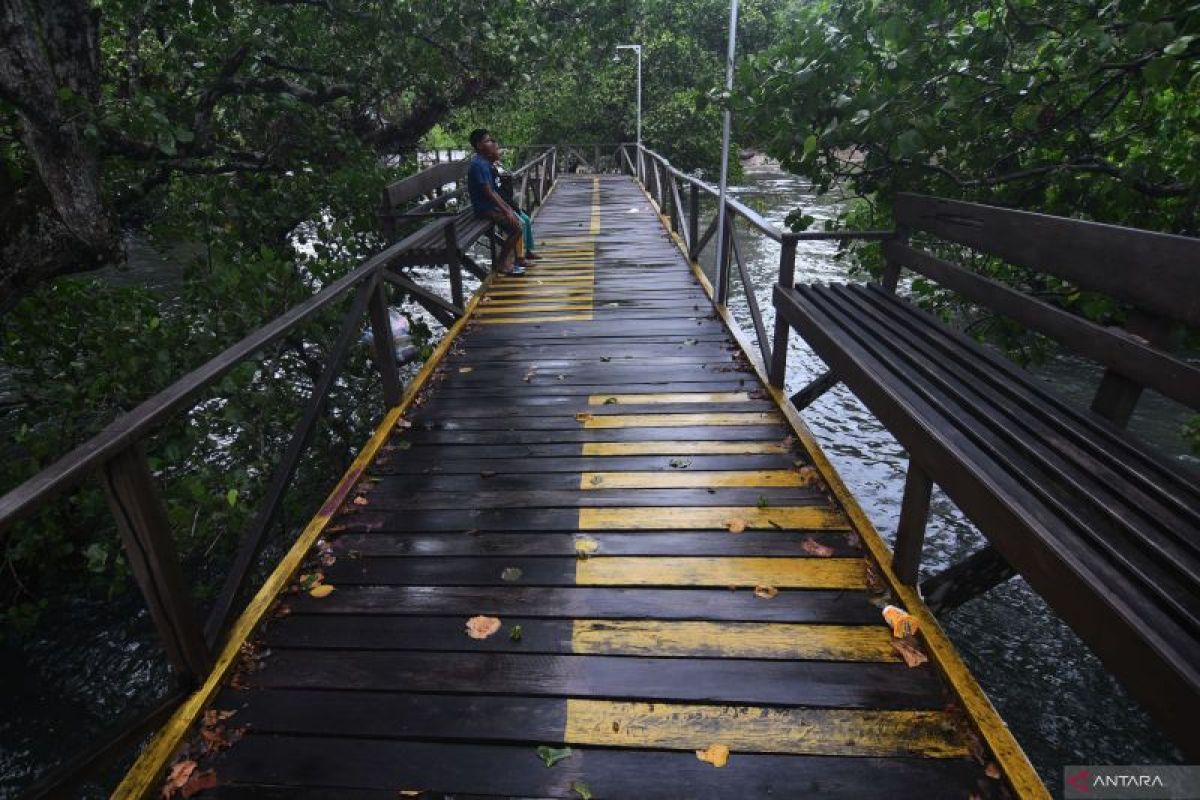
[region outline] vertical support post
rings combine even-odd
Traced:
[[[1143,390],[1140,384],[1111,369],[1106,369],[1090,407],[1092,411],[1107,418],[1119,427],[1127,427]],[[1154,347],[1161,348],[1168,347],[1172,336],[1172,326],[1170,320],[1149,315],[1138,309],[1132,309],[1124,329],[1145,339]]]
[[[690,248],[693,252],[689,253],[690,259],[695,260],[697,254],[694,252],[698,245],[699,241],[699,226],[700,210],[699,187],[694,183],[690,185],[689,208],[689,238]]]
[[[897,530],[893,559],[893,568],[901,582],[914,586],[917,581],[929,510],[932,482],[928,476],[910,457],[906,478],[899,523]]]
[[[382,194],[381,208],[380,213],[381,232],[385,238],[386,244],[389,245],[396,241],[396,222],[393,214],[394,210],[391,205],[389,194],[385,188]]]
[[[728,163],[731,128],[731,110],[729,102],[733,92],[737,22],[738,18],[738,0],[731,0],[729,30],[726,63],[725,107],[723,111],[722,142],[718,208],[717,243],[718,263],[716,291],[718,305],[725,307],[729,293],[728,282],[729,277],[728,246],[725,241],[727,233],[726,222],[728,207],[726,201],[726,196],[728,185]]]
[[[772,386],[782,389],[785,383],[788,342],[790,337],[790,327],[781,315],[776,313],[772,351],[772,360],[769,370],[769,381]],[[782,241],[778,285],[785,289],[793,289],[794,282],[797,239],[785,234]]]
[[[901,265],[891,259],[887,259],[881,280],[881,284],[884,289],[890,293],[895,293],[901,272]],[[901,244],[906,243],[908,239],[908,232],[898,229],[894,240]]]
[[[600,147],[598,144],[594,146],[594,150],[593,154],[594,158],[593,163],[593,167],[594,173],[598,174],[601,172],[600,165]]]
[[[369,302],[368,308],[373,337],[373,347],[376,364],[381,376],[385,407],[390,409],[400,403],[402,395],[402,385],[397,367],[394,343],[395,338],[389,317],[386,284],[382,281],[377,281]]]
[[[539,206],[542,204],[546,193],[547,163],[548,159],[544,156],[538,166],[539,175],[538,182],[538,189],[537,202]]]
[[[717,256],[717,297],[716,301],[718,305],[724,307],[728,302],[732,257],[733,216],[722,198],[720,198],[721,206],[720,215],[724,224],[718,227],[719,240],[720,245]]]
[[[456,224],[451,218],[444,228],[444,238],[446,259],[448,267],[452,303],[461,311],[464,307],[462,275],[462,266],[457,246]]]
[[[143,594],[172,668],[187,683],[196,684],[203,680],[211,663],[211,657],[205,645],[200,624],[186,587],[167,516],[140,444],[135,443],[105,464],[101,471],[101,478],[109,506],[116,521],[130,568]]]

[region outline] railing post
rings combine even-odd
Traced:
[[[895,543],[893,559],[893,568],[899,580],[907,585],[915,585],[918,577],[930,502],[932,482],[928,475],[910,458],[907,473]]]
[[[689,209],[689,237],[690,249],[694,251],[698,245],[699,239],[699,222],[700,214],[699,187],[693,183],[690,186]],[[694,261],[698,254],[694,252],[689,254],[691,259]]]
[[[722,238],[722,246],[717,256],[717,304],[723,307],[727,305],[729,293],[729,288],[732,259],[732,238],[734,230],[732,211],[726,203],[725,226],[725,234]]]
[[[463,286],[462,279],[462,267],[457,246],[457,235],[455,222],[452,218],[444,228],[444,238],[447,263],[449,270],[449,277],[452,303],[459,309],[464,308]]]
[[[111,511],[116,520],[130,568],[143,594],[172,668],[186,683],[197,684],[203,680],[211,664],[211,657],[203,638],[200,624],[187,589],[166,513],[140,444],[135,443],[107,462],[101,470],[101,478]]]
[[[385,283],[378,280],[369,301],[368,308],[373,337],[375,361],[381,377],[386,408],[391,408],[400,403],[402,395],[402,385],[397,367],[394,340],[394,332],[390,322]]]
[[[772,386],[782,389],[785,383],[787,355],[790,327],[780,314],[776,313],[772,352],[772,362],[769,368],[769,381]],[[785,233],[781,245],[780,264],[778,285],[785,289],[792,290],[794,282],[797,239]]]

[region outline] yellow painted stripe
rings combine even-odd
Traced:
[[[503,315],[536,312],[589,311],[593,310],[593,305],[586,303],[578,304],[527,304],[503,307],[483,307],[477,312],[481,315]]]
[[[509,288],[519,286],[539,286],[589,284],[595,279],[591,276],[571,277],[553,277],[531,278],[527,276],[498,279],[493,286],[497,288]]]
[[[706,471],[683,470],[667,472],[586,472],[581,475],[580,486],[582,490],[613,489],[640,489],[706,487],[790,487],[803,486],[804,482],[800,474],[792,470]]]
[[[860,558],[774,558],[752,557],[595,557],[576,561],[576,585],[630,586],[658,586],[753,587],[759,585],[772,586],[779,589],[865,589],[865,562]]]
[[[584,442],[581,455],[586,456],[659,455],[748,454],[761,454],[788,453],[787,449],[782,442],[740,441],[681,441],[666,440],[660,441],[626,442]]]
[[[521,318],[502,318],[478,319],[479,324],[503,324],[520,323],[525,324],[549,322],[570,321],[589,321],[593,318],[591,314],[586,314],[582,315],[544,316],[536,316]]]
[[[593,189],[590,225],[590,233],[594,236],[599,232],[601,227],[600,216],[601,212],[600,201],[600,178],[593,178]]]
[[[510,290],[506,291],[490,292],[488,296],[490,303],[499,300],[540,299],[544,300],[553,299],[572,299],[585,298],[589,300],[593,298],[593,289],[589,287],[585,289],[566,290],[554,289]]]
[[[693,751],[717,742],[729,746],[734,760],[739,752],[850,756],[957,758],[969,755],[964,736],[952,715],[942,711],[829,709],[626,702],[568,698],[564,740],[569,744],[633,748],[657,748]]]
[[[619,404],[663,404],[686,403],[715,403],[742,402],[751,400],[748,392],[697,392],[693,393],[598,394],[590,395],[588,399],[589,405],[604,405],[611,404],[609,399],[614,399]]]
[[[746,529],[778,529],[789,530],[846,528],[849,524],[840,511],[826,507],[772,507],[765,509],[754,507],[636,507],[580,508],[579,513],[579,528],[589,530],[613,529],[618,530],[689,529],[726,529],[732,519],[745,522]]]
[[[490,299],[481,307],[481,311],[488,308],[500,308],[536,304],[550,304],[567,302],[571,303],[590,302],[591,298],[590,294],[583,295],[571,295],[564,297],[551,297],[545,298],[537,297]]]
[[[590,429],[645,427],[729,426],[776,424],[782,423],[783,419],[775,412],[750,412],[744,413],[733,412],[708,414],[700,413],[650,414],[614,415],[596,415],[582,421],[583,427]]]
[[[893,662],[901,660],[899,654],[892,646],[890,629],[882,625],[831,625],[813,624],[637,620],[584,620],[574,620],[572,635],[572,653],[580,654],[647,656],[673,656],[874,662]]]

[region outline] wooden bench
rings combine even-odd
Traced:
[[[1200,240],[908,194],[896,199],[896,234],[883,242],[887,265],[882,284],[796,286],[784,275],[773,293],[780,325],[792,326],[899,441],[910,458],[892,566],[910,584],[917,580],[932,483],[938,484],[990,542],[983,550],[920,585],[931,607],[952,607],[1019,572],[1147,708],[1171,737],[1194,759],[1200,752],[1194,721],[1200,718],[1200,487],[1196,477],[1123,430],[1144,386],[1194,409],[1200,409],[1200,370],[1166,351],[1177,325],[1200,326]],[[902,269],[910,269],[971,301],[1056,340],[1107,369],[1090,411],[1072,407],[1016,365],[894,294]],[[1126,329],[1100,326],[908,243],[917,234],[926,242],[948,242],[1116,299],[1127,311]]]
[[[389,265],[388,280],[401,287],[443,324],[450,325],[463,314],[464,303],[461,269],[465,268],[482,280],[488,273],[467,254],[470,247],[493,230],[488,220],[477,219],[469,207],[457,212],[443,210],[452,200],[465,198],[465,191],[457,185],[465,178],[468,159],[435,165],[387,186],[384,190],[380,216],[382,230],[389,244],[393,243],[405,224],[421,224],[420,228],[405,239],[405,246]],[[399,272],[405,267],[447,264],[452,298],[450,304]],[[422,201],[410,208],[415,201]]]

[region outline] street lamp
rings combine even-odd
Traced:
[[[637,117],[636,142],[640,151],[642,141],[641,134],[641,106],[642,84],[642,44],[620,44],[616,46],[616,50],[629,49],[635,51],[637,58]]]
[[[738,9],[738,0],[731,0],[730,22],[726,62],[725,106],[723,116],[722,146],[720,176],[717,239],[717,284],[716,291],[718,304],[724,306],[727,301],[729,286],[728,265],[725,260],[726,236],[726,200],[729,150],[731,126],[731,112],[730,103],[733,88],[735,49]]]

